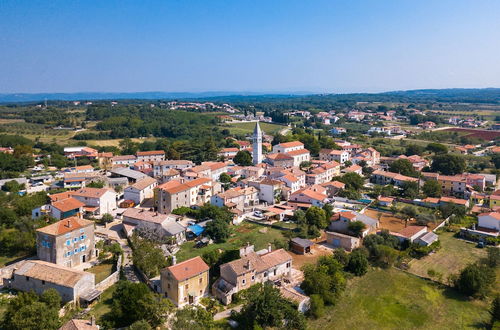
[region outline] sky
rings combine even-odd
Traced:
[[[500,87],[500,1],[466,0],[345,0],[341,1],[331,0],[226,0],[134,0],[0,0],[0,93],[83,92],[134,92],[153,91],[176,92],[225,91],[244,92],[318,92],[322,93],[371,92],[428,88],[465,88]]]

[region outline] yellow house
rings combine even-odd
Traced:
[[[201,257],[198,256],[193,258],[166,268],[161,271],[161,289],[165,296],[173,302],[176,306],[181,307],[188,304],[196,304],[202,298],[208,296],[209,274],[209,266],[203,261]]]
[[[489,207],[492,209],[497,206],[500,206],[500,196],[498,195],[492,195],[491,194],[490,199]]]

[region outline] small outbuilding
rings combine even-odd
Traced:
[[[315,243],[311,241],[306,239],[295,237],[297,238],[293,238],[290,242],[290,250],[295,253],[298,254],[302,254],[309,253],[311,252],[311,248],[314,244]]]

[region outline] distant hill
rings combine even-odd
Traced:
[[[192,93],[188,92],[147,92],[125,93],[96,93],[92,92],[72,93],[30,93],[0,94],[0,103],[37,102],[45,100],[53,101],[118,100],[170,100],[174,99],[181,100],[191,100],[198,99],[232,102],[242,101],[247,102],[254,102],[294,98],[309,100],[349,101],[354,102],[360,101],[373,102],[453,102],[476,103],[495,103],[500,104],[500,88],[466,89],[429,89],[398,91],[392,91],[380,93],[321,94],[317,94],[305,92],[277,93],[243,92],[229,92],[225,91]]]

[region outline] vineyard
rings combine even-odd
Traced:
[[[447,129],[444,131],[449,131],[462,133],[467,134],[464,136],[471,138],[476,138],[486,140],[493,140],[499,137],[500,137],[500,131],[484,130],[473,129],[459,128],[449,128],[451,129]]]

